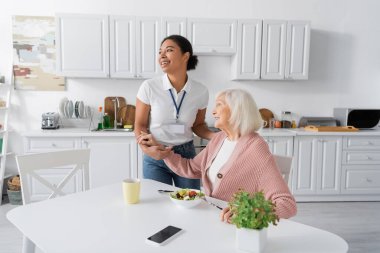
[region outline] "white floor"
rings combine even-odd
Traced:
[[[298,214],[293,220],[329,231],[342,237],[349,243],[349,253],[380,253],[380,202],[333,202],[331,203],[298,203]],[[15,207],[9,204],[0,205],[0,253],[21,253],[22,235],[6,218],[6,212]]]

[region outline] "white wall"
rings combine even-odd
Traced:
[[[148,16],[176,16],[222,18],[302,19],[312,21],[309,81],[249,81],[239,82],[230,80],[230,57],[200,57],[200,63],[197,70],[191,72],[192,77],[204,83],[210,90],[210,101],[207,119],[208,123],[213,123],[210,113],[213,105],[213,98],[216,92],[224,88],[237,87],[249,90],[254,96],[259,107],[266,107],[278,115],[284,110],[290,110],[298,116],[332,116],[332,107],[380,107],[380,25],[380,1],[376,0],[260,0],[194,0],[190,1],[178,0],[99,0],[95,1],[85,0],[14,0],[2,2],[0,10],[0,75],[5,75],[7,81],[11,80],[12,56],[11,15],[43,15],[54,16],[56,12],[110,14]],[[67,90],[63,92],[50,92],[14,91],[10,121],[10,125],[15,131],[10,141],[14,151],[20,152],[20,139],[18,135],[21,131],[40,128],[40,118],[42,113],[48,111],[57,111],[59,101],[64,95],[74,100],[82,100],[95,108],[103,103],[104,97],[117,95],[126,97],[128,103],[134,103],[137,90],[142,80],[78,79],[67,79]]]

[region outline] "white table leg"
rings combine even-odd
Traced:
[[[23,238],[23,246],[22,253],[35,253],[35,244],[25,236]]]

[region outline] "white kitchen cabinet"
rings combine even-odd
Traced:
[[[264,20],[263,23],[262,49],[261,70],[261,79],[275,80],[288,79],[308,79],[309,52],[310,44],[310,21],[296,21],[274,20]]]
[[[343,138],[343,148],[341,190],[344,195],[361,195],[365,194],[368,196],[377,196],[380,192],[380,137],[366,136],[347,136]]]
[[[342,188],[341,193],[347,195],[365,195],[361,200],[367,200],[366,197],[371,196],[376,197],[376,199],[367,199],[370,200],[379,200],[380,188],[380,164],[374,165],[346,165],[342,166]]]
[[[56,14],[56,35],[57,55],[56,68],[59,75],[78,77],[109,77],[109,32],[108,15],[97,15],[65,14]]]
[[[71,14],[58,14],[56,18],[57,22],[57,72],[62,75],[72,77],[101,77],[124,78],[150,78],[161,72],[157,60],[158,50],[161,37],[161,18],[151,17],[109,16],[105,15]]]
[[[272,153],[272,154],[284,156],[288,156],[292,157],[293,155],[293,137],[281,136],[266,136],[264,138],[268,144],[269,148]]]
[[[292,191],[296,195],[319,195],[340,194],[341,157],[342,143],[342,136],[297,136],[295,139],[294,167]]]
[[[287,33],[286,46],[285,69],[285,79],[302,80],[308,79],[309,58],[310,42],[310,22],[306,21],[287,21]]]
[[[49,134],[42,134],[38,136],[33,135],[24,137],[24,153],[31,153],[46,152],[53,151],[83,148],[91,148],[89,171],[90,177],[90,188],[98,187],[112,183],[119,182],[128,177],[140,177],[138,170],[138,154],[137,145],[134,136],[70,136],[66,134],[54,136],[49,136]],[[72,168],[60,168],[60,170],[43,170],[39,171],[40,175],[46,178],[50,181],[59,183],[69,172]],[[40,200],[46,198],[51,192],[36,181],[31,183],[32,200]],[[64,190],[67,193],[77,192],[81,187],[81,176],[78,172],[71,180]]]
[[[110,73],[111,77],[120,78],[132,78],[137,75],[136,70],[136,52],[135,29],[136,31],[135,17],[125,16],[111,16],[110,19]]]
[[[136,20],[136,66],[137,78],[149,78],[153,77],[161,72],[157,59],[160,46],[161,32],[161,19],[153,17],[137,17]]]
[[[194,54],[205,55],[231,55],[236,53],[236,33],[237,21],[229,19],[216,19],[194,18],[189,18],[187,22],[188,27],[187,30],[188,38],[192,44],[194,52]]]
[[[285,63],[286,39],[286,26],[287,22],[284,20],[264,20],[263,23],[262,49],[261,70],[261,79],[284,79]]]
[[[55,151],[70,149],[76,149],[81,147],[81,138],[77,137],[30,137],[25,139],[24,144],[24,152],[29,153],[35,153]]]
[[[91,148],[90,165],[90,187],[92,188],[102,186],[113,183],[120,182],[124,179],[130,177],[137,177],[137,145],[134,137],[83,137],[83,148]]]
[[[160,69],[157,60],[160,36],[160,18],[149,17],[139,18],[128,16],[110,16],[110,65],[111,77],[118,78],[150,78],[160,73]]]
[[[260,79],[261,54],[262,30],[262,20],[252,19],[238,21],[237,40],[237,52],[232,58],[232,71],[233,79],[238,80],[249,80]]]
[[[184,37],[188,36],[187,35],[187,22],[186,18],[166,17],[162,17],[161,22],[161,29],[162,31],[161,40],[170,35],[180,35]]]

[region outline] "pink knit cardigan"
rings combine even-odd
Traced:
[[[209,142],[206,148],[202,151],[193,159],[186,159],[173,152],[164,160],[168,167],[174,171],[178,175],[189,178],[201,178],[205,191],[206,195],[226,201],[229,201],[234,193],[240,189],[251,192],[263,191],[266,198],[271,199],[276,205],[276,213],[281,218],[288,218],[294,216],[297,211],[296,202],[281,174],[278,169],[274,159],[265,140],[256,133],[246,135],[240,137],[230,158],[219,171],[213,189],[207,175],[207,172],[220,149],[225,138],[227,137],[225,133],[221,131],[215,135],[213,139]]]

